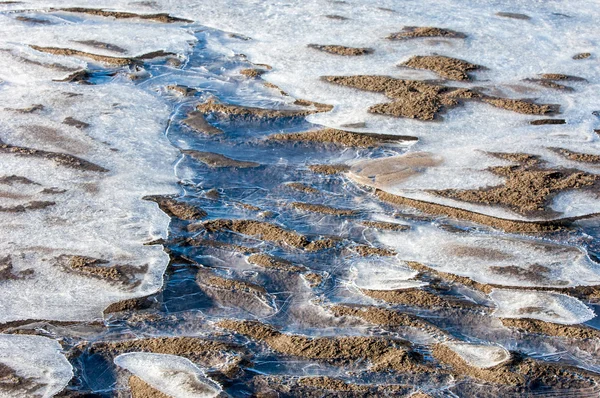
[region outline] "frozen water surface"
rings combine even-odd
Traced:
[[[328,1],[56,1],[0,2],[0,334],[0,396],[17,396],[166,394],[173,397],[244,396],[409,396],[417,392],[431,396],[599,396],[598,300],[600,296],[598,171],[600,166],[600,124],[597,26],[600,16],[596,1]],[[448,66],[419,69],[400,65],[415,56],[447,56],[481,66],[465,80],[448,80]],[[422,32],[417,26],[446,29],[428,37],[389,39],[390,34]],[[283,141],[280,136],[323,128],[343,129],[345,133],[328,131]],[[347,56],[318,50],[328,44],[361,55]],[[414,110],[441,105],[431,121]],[[384,77],[387,90],[371,85],[366,75]],[[408,118],[371,112],[392,107]],[[330,83],[326,77],[345,77],[348,85]]]

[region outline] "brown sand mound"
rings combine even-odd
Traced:
[[[350,47],[338,45],[325,45],[309,44],[308,47],[314,49],[324,52],[337,55],[348,56],[358,56],[370,54],[374,52],[372,48],[360,48]]]
[[[374,228],[381,230],[394,231],[405,231],[410,229],[410,226],[406,225],[388,222],[376,221],[363,221],[362,224],[367,227]]]
[[[315,102],[301,99],[296,99],[293,104],[295,105],[307,107],[311,107],[318,111],[319,112],[327,112],[333,109],[332,105]]]
[[[436,166],[442,163],[442,159],[428,152],[411,152],[400,156],[394,156],[367,160],[356,163],[352,166],[350,175],[352,179],[359,183],[383,189],[397,184],[428,169]]]
[[[247,235],[258,237],[265,240],[280,243],[284,243],[288,245],[300,248],[307,246],[309,242],[306,237],[295,232],[284,229],[276,225],[267,222],[251,220],[235,220],[219,219],[205,222],[201,224],[208,232],[218,232],[227,230]]]
[[[249,118],[263,119],[282,118],[304,117],[321,111],[316,110],[270,109],[251,107],[229,104],[225,104],[219,103],[213,100],[210,100],[197,106],[197,110],[205,114],[208,113],[219,113],[227,115],[244,117]]]
[[[589,58],[591,57],[591,53],[587,53],[587,52],[585,53],[580,53],[576,54],[571,58],[575,60],[580,60]]]
[[[186,119],[182,120],[182,124],[183,123],[191,128],[195,131],[211,135],[220,134],[224,132],[222,130],[210,124],[205,118],[203,113],[197,111],[193,111],[187,115]]]
[[[327,82],[363,90],[383,93],[395,102],[379,104],[370,107],[369,112],[389,115],[397,117],[415,118],[422,120],[434,120],[444,107],[449,108],[459,104],[458,99],[473,99],[481,96],[477,93],[471,90],[451,88],[421,81],[397,79],[385,76],[369,75],[359,75],[355,76],[326,76],[322,78]]]
[[[446,333],[428,322],[414,315],[377,307],[369,306],[360,306],[336,305],[328,309],[337,317],[346,316],[356,317],[372,324],[386,326],[403,326],[412,327],[428,331],[434,334],[441,334],[445,335]]]
[[[418,357],[406,350],[410,343],[403,340],[369,337],[348,336],[338,337],[322,337],[312,338],[300,335],[293,335],[281,333],[269,326],[253,321],[224,320],[218,323],[218,326],[244,335],[256,340],[263,341],[273,350],[282,354],[305,358],[339,362],[354,362],[367,359],[373,364],[373,369],[379,370],[394,369],[399,371],[416,372],[423,371],[424,367],[417,362]]]
[[[323,277],[319,274],[313,272],[309,272],[303,275],[304,278],[309,284],[312,288],[319,286],[323,281]]]
[[[491,97],[483,97],[482,101],[490,104],[496,107],[512,111],[517,113],[533,115],[541,115],[558,112],[559,106],[557,105],[551,105],[545,104],[539,105],[527,100],[510,99]]]
[[[568,81],[585,81],[585,79],[577,76],[563,74],[555,73],[546,73],[541,75],[542,80],[543,79],[549,80]]]
[[[290,205],[296,209],[306,211],[337,216],[350,216],[355,215],[358,211],[347,209],[340,209],[325,205],[307,203],[299,202],[294,202]]]
[[[152,387],[137,376],[131,376],[128,380],[129,386],[131,393],[131,398],[170,398],[170,396],[163,393],[156,389]]]
[[[77,13],[81,13],[104,17],[111,17],[117,19],[130,19],[134,18],[154,21],[164,23],[178,23],[176,22],[190,23],[194,21],[171,16],[165,13],[149,14],[138,14],[129,12],[109,11],[98,9],[78,7],[72,7],[68,8],[57,9],[59,11]]]
[[[206,285],[212,287],[229,290],[233,292],[243,292],[255,294],[262,296],[268,292],[262,287],[255,284],[243,281],[219,277],[218,276],[199,272],[197,277],[198,282]]]
[[[488,226],[508,232],[515,233],[537,233],[557,231],[566,229],[571,227],[574,221],[581,218],[566,218],[549,221],[530,222],[526,221],[511,220],[490,216],[483,214],[457,208],[419,200],[407,198],[377,189],[374,194],[382,200],[396,205],[411,207],[432,215],[445,216],[452,218],[465,220]]]
[[[518,13],[504,12],[497,12],[496,15],[499,16],[507,18],[522,20],[530,20],[531,18],[527,15]]]
[[[155,337],[130,340],[98,342],[92,343],[89,348],[90,353],[101,353],[110,356],[116,356],[123,353],[132,352],[148,352],[160,354],[165,354],[181,356],[189,359],[193,362],[209,365],[220,365],[226,361],[227,353],[233,351],[237,352],[241,351],[241,347],[233,344],[193,337]]]
[[[265,268],[278,270],[297,273],[298,272],[303,272],[308,270],[306,267],[302,266],[295,265],[291,262],[282,258],[265,254],[253,254],[248,258],[248,262],[252,264],[260,266]]]
[[[312,171],[316,173],[330,175],[338,174],[343,173],[349,170],[351,166],[343,165],[344,164],[330,165],[325,164],[323,165],[309,165],[308,168]]]
[[[384,301],[393,304],[398,304],[402,305],[426,308],[443,307],[456,307],[461,308],[467,306],[467,302],[460,302],[456,300],[448,300],[421,289],[415,289],[389,290],[377,290],[361,289],[362,293],[371,298]]]
[[[156,202],[161,210],[171,217],[176,217],[183,220],[189,221],[194,220],[198,220],[207,216],[207,213],[199,207],[180,201],[168,196],[146,196],[142,199]]]
[[[562,191],[585,188],[595,185],[597,176],[574,170],[550,169],[542,168],[542,162],[536,156],[531,156],[528,161],[515,166],[504,166],[490,167],[489,171],[506,179],[503,185],[474,190],[448,190],[434,191],[437,195],[468,202],[503,206],[521,214],[531,216],[547,214],[547,208],[553,196]],[[503,154],[490,153],[490,155],[506,159]]]
[[[466,35],[462,33],[447,29],[432,27],[422,27],[408,26],[404,27],[402,31],[390,34],[386,39],[395,40],[401,40],[417,38],[429,38],[433,37],[454,38],[466,38]]]
[[[83,40],[79,41],[74,41],[81,44],[82,44],[99,49],[111,51],[123,54],[127,52],[127,50],[119,46],[112,44],[95,40]]]
[[[269,138],[270,140],[308,142],[321,143],[329,143],[341,146],[350,147],[368,148],[401,141],[417,141],[418,137],[406,136],[402,136],[383,134],[368,134],[358,133],[330,128],[320,130],[296,133],[282,133],[271,135]]]
[[[530,122],[531,125],[557,125],[566,124],[566,120],[564,119],[540,119],[531,121]]]
[[[112,313],[136,311],[147,309],[152,306],[152,302],[147,296],[136,298],[123,300],[112,304],[107,307],[102,311],[105,316]]]
[[[573,88],[562,84],[556,83],[556,82],[552,80],[542,79],[526,79],[526,81],[532,82],[544,87],[560,90],[567,91],[574,91],[574,89]]]
[[[210,167],[215,168],[233,167],[236,168],[252,168],[260,166],[260,164],[255,162],[235,160],[220,154],[210,152],[206,152],[193,150],[183,150],[182,153],[188,155],[194,159],[199,161],[205,164]]]
[[[376,256],[394,256],[398,253],[390,249],[380,248],[367,245],[355,245],[349,248],[355,252],[359,255],[363,257]]]
[[[44,151],[31,148],[15,146],[9,144],[5,144],[0,141],[0,153],[9,153],[21,156],[28,156],[47,159],[52,161],[59,165],[83,171],[104,172],[108,172],[108,170],[95,164],[80,158],[63,153]]]
[[[307,193],[312,194],[316,194],[321,192],[319,190],[308,185],[296,182],[292,182],[290,183],[286,183],[285,186],[295,190],[298,191]]]
[[[516,329],[522,332],[547,335],[552,336],[558,336],[577,339],[596,339],[600,338],[600,331],[584,325],[563,325],[532,319],[524,318],[516,319],[502,318],[501,321],[504,326]]]
[[[89,58],[95,61],[112,65],[122,66],[131,64],[135,62],[135,60],[131,58],[125,58],[117,57],[95,54],[77,50],[67,48],[49,47],[43,47],[34,45],[30,45],[31,48],[37,51],[48,53],[56,55],[82,57]]]
[[[254,68],[248,68],[240,70],[240,74],[251,78],[255,78],[259,77],[266,72],[265,71],[265,70]]]
[[[587,163],[593,163],[595,164],[600,163],[600,155],[590,154],[571,151],[563,148],[549,148],[551,149],[568,159],[575,161]]]
[[[471,79],[467,72],[483,68],[479,65],[473,64],[463,60],[444,56],[414,56],[400,65],[416,69],[425,69],[433,71],[445,78],[453,80],[469,80]]]

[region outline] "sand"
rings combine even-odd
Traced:
[[[417,141],[418,137],[396,135],[376,134],[364,134],[329,128],[324,129],[297,133],[282,133],[271,135],[268,140],[304,142],[331,144],[346,147],[368,148],[381,146],[390,143],[406,141]]]
[[[314,113],[321,112],[318,110],[305,110],[283,109],[269,109],[219,103],[213,100],[209,100],[197,106],[197,110],[204,114],[211,113],[218,113],[231,116],[235,116],[252,119],[264,119],[285,118],[304,117]]]
[[[564,157],[570,160],[579,162],[596,164],[600,163],[600,155],[591,154],[572,151],[562,148],[550,148]]]
[[[485,97],[481,100],[496,107],[501,108],[522,114],[535,115],[541,115],[558,112],[558,105],[545,105],[547,104],[540,105],[528,100],[523,100],[489,97]]]
[[[373,49],[369,48],[360,48],[350,47],[338,45],[327,45],[309,44],[308,47],[324,52],[331,54],[339,55],[344,56],[358,56],[365,55],[373,53]]]
[[[326,164],[322,165],[309,165],[308,168],[312,171],[316,173],[329,175],[333,175],[343,173],[349,170],[350,166],[345,165],[341,164],[335,165],[329,165]]]
[[[131,398],[170,398],[170,396],[163,393],[156,389],[152,387],[137,376],[131,376],[128,381],[131,392]]]
[[[221,154],[192,150],[182,150],[182,154],[183,153],[203,163],[212,168],[253,168],[261,166],[259,163],[248,161],[241,161],[230,158]]]
[[[259,77],[266,72],[265,70],[254,68],[247,68],[240,70],[239,74],[252,78],[257,78]]]
[[[74,127],[80,129],[84,129],[90,127],[88,123],[81,121],[72,117],[66,117],[63,121],[62,123],[66,125]]]
[[[565,337],[575,339],[596,339],[600,338],[600,330],[591,328],[584,325],[566,325],[556,324],[539,320],[524,318],[515,319],[503,318],[500,320],[504,326],[515,329],[521,332],[544,335]]]
[[[518,13],[504,12],[497,12],[496,15],[499,16],[507,18],[515,19],[520,20],[530,20],[531,18],[527,15]]]
[[[444,56],[414,56],[400,65],[416,69],[426,69],[435,72],[441,76],[448,79],[462,81],[471,80],[471,78],[468,74],[468,72],[482,69],[480,65],[473,64],[463,60]]]
[[[378,221],[364,221],[360,223],[367,227],[381,230],[392,231],[405,231],[410,229],[410,226],[401,224],[388,222]]]
[[[285,186],[290,188],[294,190],[310,194],[317,194],[321,192],[317,189],[308,185],[301,183],[296,182],[292,182],[290,183],[286,183]]]
[[[260,253],[262,254],[254,254],[248,257],[248,262],[252,264],[257,265],[269,269],[273,269],[281,271],[291,272],[295,273],[307,271],[308,269],[303,266],[295,265],[291,262],[282,258]]]
[[[79,41],[75,41],[75,42],[89,46],[95,48],[115,52],[121,54],[123,54],[127,52],[127,50],[119,46],[113,44],[100,41],[96,40],[77,40]]]
[[[463,33],[447,29],[432,27],[422,27],[408,26],[404,27],[402,31],[390,34],[386,39],[395,40],[404,40],[418,38],[430,38],[434,37],[451,38],[466,38],[467,36]]]
[[[27,156],[47,159],[52,161],[58,165],[83,171],[98,172],[108,172],[108,170],[100,166],[75,156],[63,153],[53,152],[35,149],[26,147],[22,147],[5,144],[0,141],[0,153],[10,153],[19,156]]]
[[[165,13],[151,14],[138,14],[129,12],[109,11],[100,9],[77,7],[72,7],[68,8],[62,8],[57,10],[66,12],[90,14],[95,16],[115,18],[116,19],[127,19],[136,18],[155,21],[155,22],[170,23],[190,23],[194,21],[171,16]]]
[[[418,288],[416,289],[388,290],[377,290],[361,289],[361,292],[367,296],[377,300],[381,300],[391,304],[397,304],[409,306],[425,308],[429,309],[437,307],[464,307],[467,302],[459,302],[456,300],[445,299],[427,291]]]
[[[538,119],[536,120],[530,121],[531,126],[532,125],[559,125],[566,124],[566,120],[562,119]]]
[[[375,247],[367,245],[355,245],[348,248],[352,251],[356,253],[360,256],[366,257],[373,256],[394,256],[398,253],[390,249]]]
[[[222,130],[210,124],[205,118],[203,113],[197,111],[193,111],[188,114],[186,118],[182,120],[182,123],[186,125],[196,131],[202,133],[210,135],[222,134],[224,132]]]
[[[586,53],[580,53],[573,55],[572,59],[576,60],[580,60],[587,59],[591,57],[591,53],[590,53],[584,52]]]
[[[290,205],[294,208],[299,210],[317,213],[330,215],[337,216],[352,216],[357,214],[357,211],[349,209],[340,209],[325,205],[299,202],[292,202]]]
[[[132,58],[128,58],[109,56],[96,54],[67,48],[49,47],[45,47],[34,45],[30,45],[31,48],[37,51],[48,53],[56,55],[67,56],[83,57],[91,59],[95,61],[111,65],[119,66],[123,66],[128,65],[135,63],[135,60]]]
[[[168,196],[147,196],[142,199],[156,202],[161,210],[171,217],[175,217],[187,221],[199,220],[207,216],[206,212],[200,208],[191,204],[173,198]]]

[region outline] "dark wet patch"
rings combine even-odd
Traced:
[[[390,34],[386,39],[395,40],[402,40],[418,38],[430,38],[434,37],[451,38],[466,38],[467,36],[463,33],[447,29],[442,28],[430,27],[424,27],[408,26],[404,27],[402,31]]]
[[[25,279],[33,275],[35,271],[32,269],[28,269],[20,271],[15,271],[13,267],[12,260],[11,256],[7,256],[0,259],[0,281],[14,280],[18,280]]]
[[[308,47],[317,50],[331,54],[345,56],[359,56],[371,54],[375,51],[370,48],[363,48],[351,47],[339,45],[327,45],[309,44]]]
[[[183,119],[181,122],[193,129],[194,131],[210,135],[221,134],[224,132],[222,130],[210,124],[205,118],[203,112],[193,111],[188,114],[186,119]]]
[[[184,85],[180,85],[175,84],[166,86],[166,89],[181,95],[185,97],[192,96],[194,96],[197,92],[197,90]],[[196,115],[199,113],[195,112],[191,112],[193,113],[188,114],[188,120],[192,115]],[[184,122],[185,124],[185,119]]]
[[[473,64],[463,60],[444,56],[433,55],[431,56],[414,56],[407,61],[401,64],[401,66],[417,69],[426,69],[435,72],[441,76],[448,79],[462,81],[467,80],[471,80],[471,78],[468,74],[468,72],[482,69],[480,65]]]
[[[0,212],[11,213],[20,213],[35,210],[42,210],[55,205],[57,202],[47,201],[30,201],[29,203],[13,206],[0,206]]]
[[[25,108],[5,108],[5,110],[12,111],[20,113],[35,113],[33,112],[44,110],[44,106],[41,104],[34,104],[30,106]]]
[[[217,153],[207,152],[192,150],[183,150],[182,153],[186,154],[194,159],[203,163],[210,167],[215,168],[223,168],[227,167],[234,168],[253,168],[261,165],[255,162],[245,161],[236,160]]]
[[[573,56],[572,59],[577,60],[587,59],[591,57],[591,53],[578,53]]]
[[[344,21],[344,20],[348,20],[349,18],[339,15],[333,14],[323,15],[328,19]]]
[[[15,184],[30,185],[41,185],[25,177],[14,175],[10,175],[8,176],[4,176],[0,177],[0,184],[6,185],[10,185],[11,186]]]
[[[52,22],[48,20],[39,18],[24,16],[18,16],[14,19],[27,23],[41,25],[48,25],[52,24]]]
[[[91,257],[81,256],[73,256],[63,255],[57,258],[57,264],[67,271],[72,272],[85,276],[101,279],[133,288],[141,283],[137,278],[137,275],[144,274],[147,270],[147,265],[142,266],[122,265],[114,265],[110,266],[108,261]]]
[[[105,315],[122,312],[129,312],[142,310],[150,308],[153,304],[153,300],[148,296],[133,298],[119,301],[110,305],[104,309],[103,314]]]
[[[394,143],[406,141],[417,141],[418,137],[384,134],[364,134],[329,128],[324,129],[297,133],[281,133],[272,135],[268,138],[271,140],[284,141],[305,142],[331,144],[347,147],[367,148],[381,146],[390,143]]]
[[[193,238],[188,238],[186,241],[187,244],[194,247],[201,247],[210,248],[228,251],[237,252],[244,254],[257,253],[258,249],[219,241],[195,237]]]
[[[559,192],[577,189],[590,188],[596,184],[597,176],[574,170],[545,168],[539,158],[533,155],[521,154],[525,160],[520,161],[518,165],[512,166],[499,166],[488,168],[490,172],[505,178],[505,183],[501,185],[479,189],[467,190],[446,190],[434,191],[437,195],[472,203],[480,203],[488,205],[499,205],[510,209],[515,212],[529,216],[546,216],[551,213],[548,207],[553,197]],[[490,153],[490,155],[506,160],[515,161],[514,154]]]

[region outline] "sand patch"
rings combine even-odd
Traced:
[[[0,141],[0,153],[7,153],[14,154],[18,156],[29,156],[37,158],[41,158],[50,160],[59,165],[83,171],[107,172],[109,170],[88,161],[66,153],[43,151],[42,150],[5,144]]]
[[[66,117],[63,121],[62,123],[66,125],[74,127],[80,129],[84,129],[89,127],[90,125],[87,123],[76,119],[72,117]]]
[[[532,18],[527,15],[518,13],[506,12],[497,12],[496,15],[502,17],[514,19],[523,20],[529,20]]]
[[[314,288],[317,287],[322,284],[323,280],[323,279],[322,275],[313,272],[310,272],[303,274],[303,278],[306,280],[310,287]]]
[[[410,229],[410,226],[401,224],[388,222],[378,221],[364,221],[360,223],[367,227],[381,230],[392,231],[405,231]]]
[[[170,396],[165,394],[158,390],[152,387],[137,376],[131,376],[128,380],[129,387],[131,392],[131,398],[170,398]]]
[[[370,54],[374,52],[374,50],[370,48],[362,48],[350,47],[339,45],[327,45],[309,44],[308,47],[317,50],[331,54],[339,55],[344,56],[360,56]]]
[[[348,209],[340,209],[325,205],[307,203],[299,202],[294,202],[290,204],[294,209],[305,211],[336,216],[351,216],[357,214],[357,211]]]
[[[305,142],[333,144],[340,146],[349,147],[368,148],[381,146],[387,143],[393,143],[405,141],[417,141],[418,137],[381,134],[368,134],[358,133],[330,128],[325,129],[296,133],[282,133],[271,135],[268,140]]]
[[[71,7],[69,8],[65,8],[57,9],[57,11],[88,14],[103,17],[109,17],[117,19],[131,19],[133,18],[147,20],[164,23],[191,23],[194,21],[171,16],[165,13],[149,14],[138,14],[129,12],[109,11],[101,9],[86,8],[80,7]]]
[[[194,150],[182,150],[182,154],[183,153],[203,163],[212,168],[224,168],[228,167],[239,168],[252,168],[260,166],[260,164],[255,162],[245,161],[241,161],[230,158],[220,154],[209,152],[198,151]]]
[[[168,85],[167,84],[166,89],[185,97],[194,96],[198,92],[197,90],[184,85],[172,84],[174,85]],[[203,116],[197,112],[190,112],[192,113],[188,114],[188,119],[198,115],[202,116],[203,120]],[[187,119],[186,118],[183,122],[185,123]],[[189,123],[192,124],[193,126],[193,123]]]
[[[219,327],[233,331],[265,343],[273,350],[282,354],[331,362],[350,363],[368,359],[372,364],[372,370],[382,370],[391,369],[407,372],[422,372],[425,368],[419,363],[420,359],[418,355],[407,350],[411,344],[403,340],[372,337],[347,336],[339,337],[320,337],[312,338],[301,335],[284,334],[267,325],[253,321],[224,320],[218,323]]]
[[[148,296],[143,297],[128,299],[117,302],[110,305],[103,310],[103,314],[106,316],[108,314],[123,312],[129,312],[142,310],[147,309],[151,307],[153,303]]]
[[[304,236],[292,231],[290,231],[271,223],[261,221],[249,220],[238,220],[219,219],[207,221],[201,224],[208,232],[213,232],[230,231],[260,238],[265,240],[300,248],[306,247],[309,243],[308,239]]]
[[[306,107],[310,107],[314,109],[319,112],[327,112],[332,110],[334,106],[327,104],[325,104],[307,100],[301,99],[296,99],[293,104],[296,105]]]
[[[317,189],[308,185],[296,182],[292,182],[290,183],[286,183],[285,186],[290,188],[294,190],[310,194],[317,194],[321,192]]]
[[[75,42],[99,49],[106,50],[118,53],[123,54],[127,52],[127,50],[119,46],[112,44],[96,40],[83,40],[79,41],[75,41]]]
[[[239,73],[247,77],[253,78],[257,78],[264,74],[266,71],[261,69],[253,68],[248,68],[244,69],[241,69]]]
[[[349,18],[339,15],[331,14],[327,14],[329,15],[324,15],[324,17],[328,18],[328,19],[344,21],[344,20],[348,20]]]
[[[33,210],[42,210],[49,207],[54,206],[57,202],[47,201],[31,201],[24,204],[13,206],[5,206],[7,207],[0,206],[0,212],[13,213],[20,213]]]
[[[558,336],[576,339],[596,339],[600,338],[600,331],[584,325],[565,325],[552,323],[534,319],[524,318],[500,318],[500,320],[504,326],[516,329],[522,332],[552,336]]]
[[[355,245],[348,248],[352,251],[363,257],[378,256],[394,256],[398,253],[390,249],[375,247],[367,245]]]
[[[308,270],[306,267],[302,266],[295,265],[291,262],[282,258],[260,253],[262,254],[254,254],[249,257],[248,260],[249,263],[269,269],[273,269],[283,271],[296,273],[303,272]]]
[[[205,211],[198,207],[182,201],[173,198],[168,196],[144,196],[142,199],[156,202],[161,210],[171,217],[175,217],[184,220],[189,221],[198,220],[207,216]]]
[[[542,163],[537,156],[522,154],[521,155],[530,157],[514,166],[499,166],[488,168],[490,172],[505,178],[505,184],[486,188],[467,190],[443,190],[433,191],[436,195],[473,203],[481,203],[489,205],[499,205],[521,214],[529,216],[547,215],[549,205],[553,197],[559,192],[577,189],[590,188],[596,184],[597,176],[575,170],[542,168]],[[489,154],[502,159],[511,160],[506,158],[506,154],[496,153]]]
[[[414,56],[400,65],[416,69],[426,69],[435,72],[441,76],[448,79],[461,81],[470,80],[472,79],[467,73],[471,71],[482,69],[480,65],[473,64],[463,60],[444,56]]]
[[[540,119],[531,121],[530,122],[531,125],[559,125],[566,124],[566,120],[564,119]]]
[[[34,274],[35,271],[32,269],[28,269],[20,271],[15,271],[13,267],[12,260],[10,256],[5,256],[7,257],[0,258],[0,281],[25,279]]]
[[[493,97],[483,97],[482,101],[492,105],[496,107],[522,114],[535,115],[541,115],[558,112],[560,106],[556,105],[543,104],[541,105],[528,100],[499,98]]]
[[[257,253],[258,249],[248,247],[229,243],[221,242],[213,240],[205,239],[195,237],[186,239],[186,243],[191,246],[198,247],[207,247],[222,250],[242,253],[243,254]]]
[[[586,59],[591,57],[591,53],[584,52],[586,53],[581,53],[575,54],[572,58],[572,59],[577,60],[581,60]]]
[[[587,163],[591,163],[595,164],[600,163],[600,155],[590,154],[571,151],[563,148],[549,148],[566,158],[574,161]]]
[[[49,47],[45,47],[34,45],[30,45],[31,48],[37,51],[63,56],[67,56],[82,57],[91,59],[95,61],[111,65],[122,66],[129,65],[136,62],[131,58],[127,58],[117,57],[95,54],[78,50],[71,49],[67,48]]]
[[[331,83],[351,87],[362,90],[383,93],[395,102],[377,104],[369,108],[369,112],[399,117],[414,118],[422,120],[434,120],[443,109],[459,105],[459,99],[471,99],[480,98],[480,94],[474,91],[466,89],[458,89],[421,81],[397,79],[385,76],[369,75],[358,75],[354,76],[324,76],[323,79]]]
[[[361,289],[361,292],[367,296],[377,300],[381,300],[391,304],[397,304],[416,307],[428,308],[428,309],[436,307],[454,307],[461,308],[467,306],[467,302],[460,302],[457,300],[448,300],[421,289],[382,290]]]
[[[34,104],[30,106],[25,108],[5,108],[5,110],[12,111],[20,113],[35,113],[33,112],[44,110],[44,106],[41,104]]]
[[[193,111],[188,114],[186,118],[182,120],[182,124],[183,123],[194,130],[198,132],[210,135],[222,134],[223,132],[222,130],[210,124],[205,118],[203,113],[197,111]]]
[[[7,176],[1,176],[0,179],[0,184],[13,186],[13,185],[17,184],[26,185],[41,185],[25,177],[14,175],[9,175]]]
[[[404,27],[402,31],[390,34],[386,39],[393,40],[402,40],[418,38],[430,38],[434,37],[453,38],[466,38],[467,36],[463,33],[447,29],[432,27],[424,27],[408,26]]]
[[[343,173],[350,170],[350,166],[341,164],[336,164],[330,165],[324,164],[322,165],[309,165],[308,168],[312,171],[316,173],[329,175],[333,175]]]
[[[272,109],[261,108],[219,103],[213,100],[209,100],[197,106],[197,110],[205,114],[210,113],[218,113],[231,116],[237,116],[252,119],[264,119],[287,118],[304,117],[321,111],[317,110]]]
[[[110,266],[106,265],[110,262],[105,260],[83,256],[74,256],[62,255],[57,258],[57,264],[61,266],[67,271],[90,277],[101,279],[133,288],[141,283],[135,276],[147,272],[147,266],[116,265]]]

